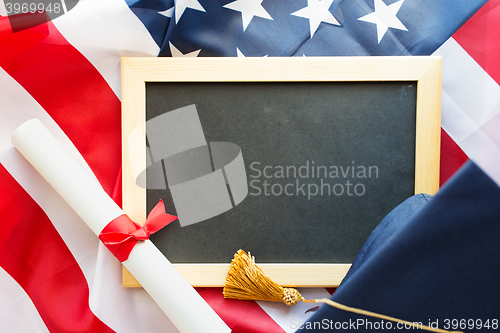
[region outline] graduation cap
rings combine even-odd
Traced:
[[[446,183],[434,197],[424,194],[420,194],[410,197],[386,216],[369,237],[354,261],[350,270],[330,300],[313,300],[327,303],[332,306],[323,306],[306,322],[301,325],[298,332],[323,332],[327,330],[383,331],[390,332],[417,328],[440,332],[457,331],[489,331],[499,329],[500,305],[500,288],[497,284],[500,270],[500,187],[470,160],[455,176]],[[283,288],[267,278],[247,254],[240,250],[232,262],[224,290],[225,297],[241,299],[258,299],[284,302],[291,305],[299,301],[308,301],[292,288]]]
[[[432,327],[454,331],[493,331],[499,329],[500,305],[500,288],[498,283],[500,271],[500,187],[470,160],[455,176],[446,183],[434,197],[422,194],[411,197],[390,212],[372,233],[356,258],[348,274],[330,299],[345,305],[383,314]],[[383,330],[387,332],[409,329],[398,323],[384,321],[323,305],[301,328],[299,332],[324,332],[326,328],[365,331]]]

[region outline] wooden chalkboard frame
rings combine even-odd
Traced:
[[[441,75],[442,57],[411,56],[413,57],[364,57],[258,58],[122,58],[122,160],[123,210],[135,221],[143,223],[146,217],[146,190],[136,185],[131,167],[144,170],[146,166],[146,135],[138,142],[133,142],[137,149],[143,149],[144,160],[134,160],[132,166],[128,146],[130,133],[139,126],[144,126],[146,119],[146,82],[313,82],[408,81],[417,82],[415,161],[415,193],[425,193],[434,194],[439,188],[440,137],[441,129]],[[269,276],[281,285],[301,287],[310,286],[320,286],[331,287],[338,286],[349,269],[350,264],[277,264],[258,264]],[[213,264],[175,264],[175,266],[193,286],[223,286],[229,266],[229,262]],[[127,287],[141,287],[131,274],[124,269],[123,285]]]

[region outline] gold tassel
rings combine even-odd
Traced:
[[[243,300],[257,300],[278,302],[282,302],[290,306],[296,304],[300,301],[311,303],[324,303],[341,310],[381,319],[402,323],[409,327],[420,328],[429,331],[436,332],[449,333],[450,331],[434,328],[428,326],[410,322],[392,317],[348,306],[326,299],[321,299],[305,300],[296,289],[283,287],[272,280],[255,264],[255,260],[250,254],[240,249],[234,256],[227,275],[223,292],[224,298]],[[452,333],[464,333],[460,331],[452,331]]]
[[[244,251],[240,249],[234,256],[230,266],[223,291],[224,297],[227,298],[242,300],[259,300],[279,302],[283,302],[288,305],[294,305],[303,298],[295,288],[285,288],[272,281],[255,263],[254,259]]]

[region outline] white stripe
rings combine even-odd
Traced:
[[[285,303],[273,302],[258,301],[259,306],[286,332],[289,333],[294,332],[314,314],[314,311],[307,311],[318,306],[323,305],[318,303],[308,303],[300,302],[293,306],[287,306]],[[305,299],[313,299],[330,298],[331,296],[326,290],[325,288],[300,288],[299,291]]]
[[[91,62],[103,76],[118,97],[120,95],[120,57],[137,56],[158,56],[159,48],[143,24],[130,10],[124,0],[80,0],[78,4],[66,14],[55,19],[53,23],[65,38]]]
[[[59,197],[55,192],[14,148],[11,143],[10,137],[15,128],[27,120],[34,118],[40,119],[58,139],[90,173],[90,169],[74,146],[54,121],[30,95],[11,77],[0,67],[0,97],[2,109],[0,128],[0,161],[11,174],[43,209],[52,220],[58,231],[68,241],[68,245],[74,257],[79,261],[89,255],[89,250],[95,252],[98,242],[92,232],[84,225],[73,225],[76,215]]]
[[[454,39],[450,38],[447,42],[440,47],[434,54],[443,56],[443,82],[442,127],[470,158],[477,164],[493,179],[500,185],[500,140],[500,87]]]
[[[143,289],[126,289],[121,286],[121,264],[103,247],[99,247],[97,237],[47,183],[38,174],[13,147],[10,141],[11,133],[23,122],[32,118],[39,118],[72,154],[83,164],[85,163],[80,154],[54,121],[26,91],[0,67],[0,99],[1,103],[0,142],[0,161],[16,180],[40,206],[48,216],[68,247],[80,266],[89,285],[90,293],[90,306],[95,315],[117,332],[164,332],[164,328],[173,326],[167,318]],[[0,288],[0,298],[3,298],[8,291]],[[17,320],[21,321],[29,319],[18,315]]]
[[[3,0],[0,0],[0,17],[3,16],[7,16],[7,14],[5,4]]]
[[[41,319],[32,301],[15,280],[0,266],[0,325],[2,332],[17,333],[33,332],[44,333],[50,333]]]
[[[500,147],[498,143],[500,130],[500,123],[496,123],[497,128],[495,137],[481,128],[474,132],[458,144],[478,166],[486,173],[500,186]]]
[[[500,100],[500,87],[468,54],[455,40],[451,38],[436,51],[434,55],[439,55],[443,56],[443,127],[454,135],[453,139],[459,142],[465,138],[476,130],[499,112]]]

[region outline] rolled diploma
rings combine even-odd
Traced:
[[[39,120],[33,119],[26,122],[16,129],[12,136],[12,142],[15,147],[61,196],[93,231],[97,236],[110,221],[125,213],[121,209],[106,193],[99,184],[70,154],[42,124]],[[123,264],[131,273],[155,301],[180,332],[211,332],[222,333],[231,331],[215,312],[157,248],[151,241],[139,241],[132,251],[129,257]]]

